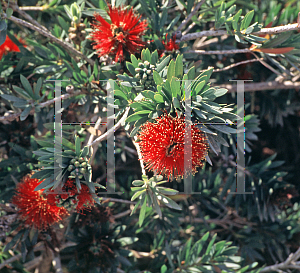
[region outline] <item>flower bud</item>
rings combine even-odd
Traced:
[[[76,160],[76,159],[73,158],[70,162],[72,164],[74,164]]]
[[[80,163],[77,161],[74,163],[75,167],[79,167]]]
[[[80,168],[80,173],[85,174],[86,172],[85,168]]]
[[[80,163],[84,162],[84,158],[82,157],[80,157],[79,160]]]
[[[142,68],[144,67],[144,64],[140,62],[138,65],[141,69]]]
[[[73,165],[69,165],[68,167],[68,171],[72,171],[74,167]]]
[[[145,66],[149,67],[150,64],[149,61],[145,61],[144,64]]]
[[[141,70],[141,68],[137,67],[136,69],[135,67],[135,72],[140,72]]]
[[[151,70],[147,70],[146,72],[149,76],[152,72]]]
[[[145,79],[147,79],[147,74],[143,74],[143,79],[147,80]]]
[[[80,165],[85,168],[87,165],[87,164],[88,163],[84,162]]]

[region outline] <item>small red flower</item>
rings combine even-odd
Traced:
[[[93,49],[96,49],[99,56],[102,56],[108,54],[115,56],[115,61],[124,60],[124,50],[131,54],[138,52],[140,48],[147,44],[141,40],[141,36],[143,35],[147,28],[147,24],[146,20],[139,22],[141,16],[134,15],[133,8],[129,10],[119,7],[118,8],[109,6],[109,11],[107,12],[111,19],[111,23],[108,22],[96,12],[94,16],[96,20],[95,24],[91,24],[94,28],[94,32],[91,33],[91,39],[95,41],[93,44]]]
[[[70,179],[68,179],[62,188],[62,191],[66,192],[66,193],[55,195],[51,194],[49,194],[49,198],[53,198],[55,199],[52,199],[54,202],[65,201],[72,198],[72,203],[77,205],[76,206],[76,211],[79,212],[83,210],[84,208],[89,207],[89,206],[94,204],[94,200],[91,194],[87,185],[81,184],[81,189],[79,193],[78,191],[74,180]],[[50,195],[54,196],[50,197]]]
[[[45,230],[51,225],[62,220],[65,216],[69,216],[67,210],[63,207],[59,207],[48,199],[46,195],[43,194],[43,190],[33,191],[41,182],[37,179],[31,178],[31,175],[27,175],[22,182],[17,185],[16,192],[11,202],[16,205],[19,209],[19,216],[21,220],[25,221],[25,224],[32,226],[40,230]]]
[[[138,136],[142,158],[145,163],[147,169],[156,171],[159,174],[165,174],[170,180],[170,177],[183,177],[185,172],[184,167],[184,158],[185,150],[184,152],[185,136],[185,121],[183,117],[179,118],[179,117],[174,118],[171,116],[165,115],[156,119],[155,123],[146,122],[141,128],[141,131]],[[205,135],[193,124],[191,128],[192,148],[192,169],[187,171],[195,175],[197,166],[202,168],[208,146]]]
[[[9,52],[20,52],[20,50],[18,46],[7,36],[6,35],[6,39],[5,41],[0,47],[0,60],[1,60],[3,55],[5,54],[5,55]],[[24,43],[24,41],[20,39],[20,42],[23,43]]]
[[[176,35],[173,35],[171,39],[168,40],[167,38],[168,34],[166,34],[166,41],[168,42],[162,41],[162,42],[164,46],[166,51],[172,52],[177,50],[179,49],[179,45],[175,43],[176,39]]]

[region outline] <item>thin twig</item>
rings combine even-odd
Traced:
[[[113,198],[101,197],[100,196],[100,201],[105,201],[114,202],[118,203],[131,204],[135,205],[137,202],[135,202],[127,200]]]
[[[245,53],[249,53],[253,52],[249,49],[234,49],[232,50],[217,50],[213,51],[197,50],[189,50],[184,52],[185,54],[188,53],[193,53],[202,55],[206,55],[221,54],[219,55],[226,54],[230,54]]]
[[[300,270],[300,266],[297,261],[297,263],[295,262],[299,259],[300,255],[300,248],[298,248],[298,249],[294,254],[290,254],[288,258],[284,262],[277,264],[265,267],[260,271],[261,273],[270,272],[274,271],[281,272],[280,270],[294,269],[296,269]]]
[[[141,153],[140,148],[137,141],[137,137],[135,135],[134,140],[132,140],[133,143],[136,148],[140,164],[143,176],[144,175],[146,175],[145,167],[144,164]]]
[[[107,139],[108,135],[115,131],[119,128],[121,127],[121,125],[126,119],[130,109],[130,107],[127,107],[125,111],[125,112],[122,117],[114,127],[113,127],[104,134],[100,136],[91,143],[87,145],[87,147],[91,146],[99,142],[103,141]]]
[[[130,209],[128,210],[127,210],[118,214],[112,216],[113,219],[118,219],[128,215],[132,212],[131,211]]]
[[[74,93],[62,94],[60,98],[55,98],[47,101],[38,105],[41,108],[43,108],[54,103],[55,103],[55,101],[60,99],[63,100],[70,98],[74,96],[79,95],[82,93],[80,92],[76,92]],[[0,122],[8,120],[9,121],[11,121],[17,118],[21,115],[22,112],[19,113],[11,114],[0,117]],[[35,113],[34,112],[34,108],[33,108],[30,113],[31,114]]]
[[[45,11],[43,10],[47,9],[47,7],[41,6],[42,7],[36,6],[25,6],[23,7],[19,7],[20,10],[29,11]]]
[[[181,31],[183,28],[191,19],[198,11],[202,5],[206,0],[203,0],[199,2],[195,7],[192,12],[188,15],[186,19],[182,21],[181,25],[177,28],[177,31]]]
[[[182,35],[185,35],[196,25],[195,22],[192,22],[187,28],[186,30],[182,32]]]
[[[264,59],[262,58],[258,59],[254,59],[242,61],[231,65],[225,67],[221,69],[214,69],[213,72],[218,72],[225,71],[237,66],[244,64],[255,62],[262,60]]]
[[[300,82],[284,81],[285,82],[271,81],[269,82],[249,83],[245,83],[244,86],[244,90],[245,92],[254,91],[273,90],[278,89],[300,89]],[[219,87],[228,89],[228,92],[237,92],[237,88],[236,84],[215,84],[212,86],[217,86]]]
[[[268,64],[262,60],[259,59],[257,55],[253,52],[251,50],[251,54],[255,56],[256,59],[260,61],[261,64],[265,66],[265,67],[269,69],[274,73],[281,76],[283,75],[277,71],[272,67]]]
[[[28,21],[34,25],[35,25],[40,28],[46,31],[47,31],[47,28],[41,25],[28,14],[24,11],[20,9],[20,7],[16,4],[10,3],[10,5],[14,12],[15,11],[17,12]],[[3,4],[6,5],[6,3]]]
[[[202,31],[200,32],[187,34],[182,36],[180,40],[178,42],[188,41],[190,40],[194,40],[198,38],[212,36],[217,36],[228,35],[227,31],[225,30],[210,30],[206,31]],[[299,30],[300,28],[300,27],[297,22],[293,24],[291,24],[269,28],[263,28],[259,31],[251,34],[261,35],[259,34],[275,34],[283,32],[295,30]]]
[[[90,59],[70,45],[63,41],[57,38],[50,33],[28,22],[17,18],[13,16],[12,16],[8,19],[18,24],[19,24],[29,28],[37,32],[55,42],[74,55],[83,59],[87,62],[92,65],[94,65],[94,61],[91,59]],[[5,19],[7,17],[5,13],[4,15],[3,15]]]
[[[2,263],[0,265],[0,269],[4,268],[7,264],[8,265],[13,262],[20,259],[22,256],[21,252],[20,254],[18,254],[6,260]]]

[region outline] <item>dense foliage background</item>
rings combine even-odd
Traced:
[[[0,231],[0,272],[218,272],[300,272],[299,223],[299,136],[300,18],[300,2],[296,0],[282,1],[204,0],[200,1],[118,0],[108,3],[102,0],[0,1],[0,194],[1,198]],[[184,80],[196,80],[190,87],[192,99],[192,120],[206,136],[209,147],[204,166],[193,176],[193,191],[202,194],[184,194],[184,179],[165,180],[164,189],[159,184],[162,178],[143,168],[138,139],[144,125],[166,114],[175,117],[186,112],[186,104]],[[72,198],[59,196],[59,205],[67,208],[70,216],[44,229],[23,222],[21,205],[28,205],[16,189],[24,177],[29,174],[42,181],[38,189],[43,190],[66,186],[67,179],[73,179]],[[132,50],[116,51],[117,47],[105,45],[110,30],[99,27],[100,37],[91,34],[96,31],[94,14],[97,13],[112,26],[123,10],[132,8],[142,27],[138,43]],[[253,194],[228,194],[236,189],[236,123],[238,113],[236,107],[236,83],[229,80],[253,80],[245,82],[245,189]],[[120,195],[106,193],[107,143],[113,137],[106,131],[108,94],[112,88],[114,96],[115,114],[115,170],[116,192],[124,192]],[[65,80],[61,83],[62,99],[62,132],[63,160],[56,183],[52,183],[54,168],[54,145],[55,83],[56,79]],[[109,16],[109,6],[119,11],[118,17]],[[75,172],[75,162],[80,159],[80,174]],[[28,190],[33,202],[41,197]],[[123,25],[112,30],[116,36],[121,32]],[[101,56],[101,48],[109,53]],[[213,125],[220,121],[227,125]],[[90,208],[82,210],[84,204]]]

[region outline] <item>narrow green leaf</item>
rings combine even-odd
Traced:
[[[32,108],[31,104],[30,106],[26,107],[23,111],[20,116],[20,120],[22,121],[26,119],[28,116]]]
[[[169,64],[167,74],[167,80],[171,82],[172,77],[175,76],[175,64],[173,58]]]
[[[89,153],[89,147],[87,146],[85,146],[82,151],[80,156],[82,157],[86,157]]]
[[[20,79],[23,86],[28,95],[33,99],[35,99],[32,88],[28,80],[22,75],[20,75]]]
[[[157,50],[155,50],[151,55],[151,64],[154,65],[157,63],[159,57],[158,54]]]
[[[149,196],[145,195],[142,206],[140,211],[139,218],[139,226],[141,227],[145,217],[145,215],[147,204],[147,197]]]
[[[178,79],[174,77],[172,77],[171,84],[172,97],[174,98],[181,97],[181,85],[179,80],[178,82]]]
[[[143,190],[139,191],[138,191],[131,197],[131,201],[134,201],[136,199],[142,194],[146,191],[145,187]]]
[[[134,65],[131,63],[127,61],[126,64],[126,66],[130,73],[134,76],[136,74]]]
[[[77,136],[76,135],[75,144],[75,150],[76,156],[80,156],[81,148],[81,142],[79,137]]]
[[[147,115],[152,111],[150,110],[141,110],[143,111],[139,111],[133,114],[126,119],[126,122],[130,122],[138,120],[143,117],[147,114]]]
[[[157,65],[156,70],[158,73],[162,71],[168,64],[170,60],[171,56],[170,55],[168,56],[164,59],[163,60],[162,62]]]
[[[175,77],[179,78],[180,79],[182,78],[183,74],[183,55],[178,55],[175,62]]]
[[[40,97],[39,93],[41,89],[42,85],[42,78],[39,78],[34,88],[34,92],[35,98],[37,101]]]
[[[13,89],[21,96],[26,99],[31,99],[31,96],[28,95],[24,89],[20,88],[17,86],[13,85]]]
[[[154,96],[155,100],[159,103],[164,103],[164,101],[163,96],[159,94],[155,94]]]
[[[22,103],[27,103],[27,101],[23,99],[10,95],[5,94],[1,94],[1,98],[2,97],[7,100],[10,101],[12,101]]]
[[[8,19],[12,16],[13,12],[13,9],[11,8],[7,8],[6,10],[6,14]]]
[[[163,83],[163,79],[162,79],[157,71],[153,71],[153,78],[156,84],[157,85],[161,85]]]
[[[137,59],[134,54],[131,54],[131,61],[134,67],[137,68],[138,67],[138,63],[139,63]]]
[[[161,196],[161,202],[163,202],[167,207],[178,210],[182,210],[182,209],[178,204],[168,197],[164,195],[160,195],[159,193],[159,196]]]
[[[243,30],[247,29],[251,22],[253,18],[254,14],[254,10],[253,10],[249,12],[245,15],[245,16],[241,23],[241,30]]]

